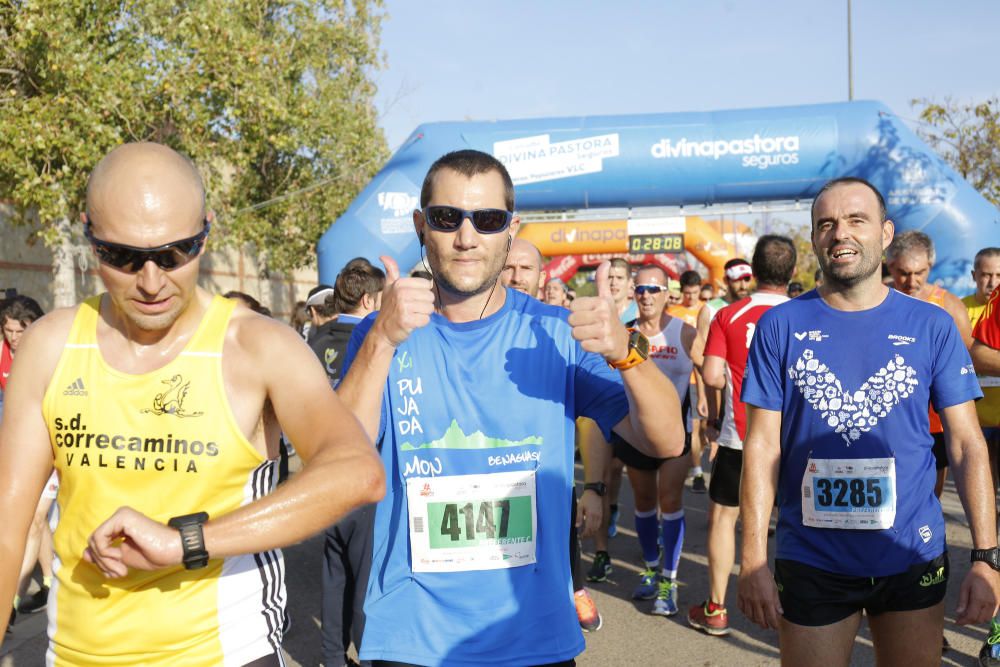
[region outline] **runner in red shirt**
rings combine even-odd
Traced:
[[[689,625],[712,635],[721,636],[729,633],[727,613],[724,602],[729,577],[735,558],[735,524],[739,514],[740,480],[742,469],[742,442],[746,432],[746,414],[740,395],[750,343],[758,320],[770,308],[788,300],[787,285],[794,273],[796,262],[796,251],[791,241],[784,236],[764,235],[757,242],[752,261],[753,273],[757,281],[757,290],[749,296],[722,308],[711,322],[706,346],[702,372],[706,385],[724,390],[721,414],[708,414],[708,437],[718,442],[719,448],[713,465],[709,490],[710,499],[709,514],[708,556],[710,589],[708,601],[690,608],[688,617]]]

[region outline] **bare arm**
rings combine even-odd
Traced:
[[[204,527],[205,544],[211,558],[258,552],[293,544],[325,528],[356,507],[379,500],[384,494],[384,473],[382,464],[359,422],[334,393],[325,374],[311,351],[292,330],[270,319],[250,325],[240,339],[247,365],[259,369],[264,399],[269,400],[282,427],[306,462],[303,470],[270,495],[222,516],[212,518]],[[93,532],[85,558],[98,565],[107,576],[124,576],[130,567],[150,569],[179,564],[183,556],[178,532],[127,508],[122,508]],[[296,369],[295,381],[289,381],[288,368]],[[275,358],[283,360],[281,364],[269,363]],[[244,391],[253,391],[255,387],[247,386]]]
[[[975,368],[976,372],[982,375],[1000,376],[1000,350],[992,348],[978,340],[974,340],[970,352]]]
[[[946,440],[950,465],[953,470],[957,489],[968,519],[974,549],[984,549],[997,547],[996,509],[986,444],[979,426],[974,403],[969,401],[940,410]],[[995,615],[1000,597],[1000,576],[985,563],[975,562],[962,584],[957,610],[957,622],[961,624],[985,622]]]
[[[614,431],[633,446],[650,456],[661,458],[679,456],[684,448],[685,433],[680,411],[680,400],[673,384],[652,362],[647,361],[621,373],[623,379],[629,406],[629,414],[614,427]]]
[[[8,605],[13,599],[29,526],[39,497],[53,465],[53,456],[48,431],[42,415],[43,397],[68,334],[74,311],[57,311],[32,325],[21,340],[4,397],[4,418],[0,424],[0,515],[5,518],[0,529],[0,563],[4,564],[0,577],[0,601]],[[0,615],[0,639],[9,619],[9,614]]]
[[[608,485],[606,477],[612,455],[611,446],[605,441],[598,425],[588,418],[579,418],[577,422],[577,430],[582,457],[584,461],[584,483],[603,482]],[[580,537],[591,537],[600,527],[604,509],[604,498],[598,497],[594,491],[585,490],[580,498],[576,520],[576,525],[581,528]]]
[[[960,299],[947,292],[944,307],[953,319],[957,327],[963,343],[967,350],[971,348],[973,343],[972,332],[972,328],[967,309]]]
[[[707,355],[703,367],[702,374],[705,384],[711,388],[720,390],[724,389],[726,385],[725,367],[726,361],[721,357],[711,355]]]
[[[767,530],[777,487],[780,456],[780,439],[781,413],[747,405],[748,429],[744,444],[740,499],[741,515],[743,523],[743,543],[739,581],[739,607],[750,620],[764,628],[778,628],[778,616],[782,613],[775,584],[767,565]]]
[[[360,419],[369,437],[374,441],[377,437],[380,422],[383,392],[396,348],[417,328],[427,325],[434,308],[434,297],[430,281],[418,278],[399,278],[399,271],[395,261],[388,257],[381,257],[386,267],[387,281],[378,315],[356,355],[347,374],[338,386],[337,393],[354,414]]]

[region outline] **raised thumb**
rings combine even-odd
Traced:
[[[603,261],[597,268],[595,279],[598,296],[604,298],[612,298],[609,276],[611,266],[609,261]]]
[[[397,262],[390,256],[384,255],[379,257],[384,266],[386,271],[386,284],[390,285],[396,282],[399,278],[400,274]]]

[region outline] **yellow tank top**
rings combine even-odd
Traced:
[[[271,491],[277,466],[260,455],[242,433],[231,410],[223,384],[221,360],[225,333],[236,302],[216,296],[192,338],[176,358],[157,371],[136,375],[115,371],[102,357],[96,338],[101,296],[80,304],[66,345],[44,398],[43,410],[61,483],[57,501],[61,517],[55,535],[55,580],[49,596],[49,665],[241,665],[279,650],[284,610],[283,562],[280,551],[210,561],[208,567],[188,572],[181,566],[151,572],[133,571],[124,579],[110,580],[81,558],[91,532],[121,505],[128,505],[162,523],[175,516],[204,511],[212,517],[223,515]]]
[[[987,376],[980,376],[980,384],[985,398],[975,402],[980,427],[997,427],[1000,423],[1000,378]],[[972,328],[976,326],[986,309],[986,304],[979,305],[974,294],[962,298],[962,302],[966,307]]]

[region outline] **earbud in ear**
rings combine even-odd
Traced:
[[[424,236],[422,232],[421,231],[418,235],[418,241],[421,247],[425,246],[424,245]]]

